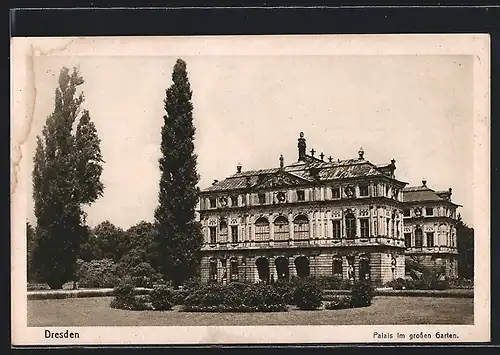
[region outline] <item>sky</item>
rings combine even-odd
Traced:
[[[473,226],[473,76],[472,57],[464,55],[396,55],[276,56],[184,56],[193,93],[195,140],[201,189],[208,187],[214,179],[221,180],[235,172],[238,162],[247,170],[278,167],[281,153],[287,165],[298,159],[297,141],[300,131],[304,132],[308,151],[312,148],[336,159],[356,158],[359,148],[363,147],[366,159],[376,164],[389,163],[393,157],[396,161],[396,177],[410,185],[420,185],[424,177],[430,188],[437,190],[453,189],[452,201],[464,206],[459,209],[466,223]],[[165,90],[171,85],[171,73],[177,57],[41,56],[34,60],[36,92],[34,123],[28,141],[29,154],[27,163],[31,172],[36,139],[54,106],[54,95],[60,68],[78,66],[85,82],[82,86],[86,99],[83,106],[88,109],[100,136],[102,154],[105,161],[102,178],[105,188],[103,196],[88,208],[88,225],[95,226],[106,219],[125,229],[143,220],[152,221],[157,201],[161,131],[163,122]],[[28,221],[35,223],[30,189]]]

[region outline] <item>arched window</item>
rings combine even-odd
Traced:
[[[420,249],[423,245],[423,233],[421,228],[416,228],[415,231],[415,247],[420,247]]]
[[[339,256],[335,256],[333,257],[332,266],[332,273],[334,276],[338,276],[342,277],[343,273],[342,258]]]
[[[362,254],[361,256],[360,254],[359,265],[359,277],[361,280],[366,279],[370,279],[370,260],[368,255],[364,254]]]
[[[212,259],[214,258],[210,259],[209,270],[209,280],[212,281],[217,281],[217,263],[216,259]]]
[[[349,213],[345,216],[346,236],[348,238],[355,238],[356,234],[356,221],[355,217],[353,213]]]
[[[278,216],[274,221],[274,240],[277,241],[288,241],[289,237],[289,223],[288,219],[283,216]]]
[[[255,240],[258,241],[265,241],[269,240],[269,223],[267,219],[263,217],[261,217],[256,220],[255,225]]]
[[[220,228],[220,233],[219,231],[220,239],[218,239],[222,242],[226,242],[227,240],[228,230],[228,226],[226,222],[225,221],[221,221],[219,226]]]
[[[230,280],[238,280],[238,261],[236,258],[232,258],[230,262]]]
[[[300,215],[294,218],[294,239],[299,240],[305,240],[309,239],[309,222],[308,218],[304,215]]]

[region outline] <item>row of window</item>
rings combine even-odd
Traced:
[[[455,218],[455,213],[449,209],[442,207],[437,209],[437,210],[433,207],[427,207],[423,208],[417,207],[413,209],[413,216],[417,217],[428,216],[445,216],[453,218]],[[410,208],[404,208],[403,211],[403,216],[408,217],[412,216]],[[425,216],[423,213],[425,210]]]
[[[359,191],[358,197],[383,196],[398,198],[399,194],[399,190],[397,189],[391,190],[388,185],[384,188],[386,189],[385,194],[381,193],[377,193],[377,189],[373,189],[373,193],[370,195],[370,189],[368,184],[358,185]],[[331,199],[351,198],[356,197],[355,188],[354,186],[343,187],[344,195],[342,195],[340,187],[330,187]],[[236,207],[245,205],[244,196],[241,196],[241,202],[238,195],[234,195],[227,197],[224,196],[219,198],[219,207]],[[252,204],[258,204],[262,205],[271,202],[267,201],[266,193],[262,192],[251,196],[255,198]],[[287,192],[283,191],[275,193],[275,198],[278,203],[289,202],[287,196]],[[302,202],[306,201],[306,190],[295,190],[295,200],[298,202]],[[208,200],[209,209],[217,208],[217,199],[211,196]],[[317,191],[309,200],[322,199],[319,195],[319,191]],[[388,195],[392,192],[392,196]]]
[[[410,233],[404,233],[405,240],[405,244],[407,248],[414,247],[419,248],[423,248],[424,234],[422,230],[423,229],[418,228],[416,229],[415,230],[415,237],[413,246],[412,244],[412,234]],[[435,246],[434,237],[434,232],[427,232],[425,233],[426,243],[426,247],[433,247]],[[455,245],[454,239],[452,237],[451,242],[451,246]]]
[[[310,227],[308,218],[304,215],[299,215],[293,221],[293,230],[294,240],[308,240],[310,237]],[[279,216],[274,220],[273,225],[274,229],[273,233],[275,241],[288,241],[290,236],[290,225],[288,219],[283,216]],[[268,241],[270,238],[270,223],[266,217],[261,217],[256,220],[254,225],[255,231],[255,241]],[[349,239],[356,239],[357,229],[357,221],[353,213],[349,213],[344,216],[345,230],[345,237]],[[359,218],[360,238],[369,238],[370,234],[369,218]],[[342,235],[341,220],[332,220],[332,239],[341,239]],[[219,227],[219,236],[221,241],[227,240],[228,228],[226,221],[221,221]],[[217,243],[217,230],[216,226],[209,226],[209,243],[213,244]],[[238,226],[235,225],[231,227],[231,243],[238,243]],[[400,233],[399,228],[401,223],[396,220],[396,236],[399,237]],[[386,224],[387,234],[391,235],[389,219]],[[377,229],[375,220],[375,231]]]

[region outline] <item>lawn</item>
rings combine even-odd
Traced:
[[[288,312],[270,313],[201,313],[179,312],[177,307],[170,311],[135,311],[119,310],[108,307],[112,297],[103,297],[39,300],[28,300],[28,326],[32,327],[51,326],[212,326],[216,325],[229,326],[256,325],[363,325],[424,324],[473,324],[473,298],[443,298],[379,296],[374,298],[371,306],[357,309],[306,311],[292,309]]]

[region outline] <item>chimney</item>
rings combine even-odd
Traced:
[[[241,173],[242,167],[241,163],[238,163],[237,168],[237,173]]]
[[[424,177],[422,180],[422,186],[424,187],[428,187],[426,186],[427,182],[427,181]]]
[[[324,157],[324,153],[322,152],[321,151],[320,158],[323,162]]]
[[[298,160],[301,161],[305,160],[306,152],[306,140],[304,137],[304,133],[302,132],[300,132],[300,136],[298,140],[298,150],[299,156]]]
[[[359,158],[361,160],[365,159],[364,158],[364,151],[362,147],[361,146],[358,152]]]
[[[280,166],[280,168],[283,168],[284,166],[284,159],[282,153],[279,158]]]
[[[214,184],[218,183],[218,180],[216,179],[215,178],[212,184],[212,185],[216,185]]]

